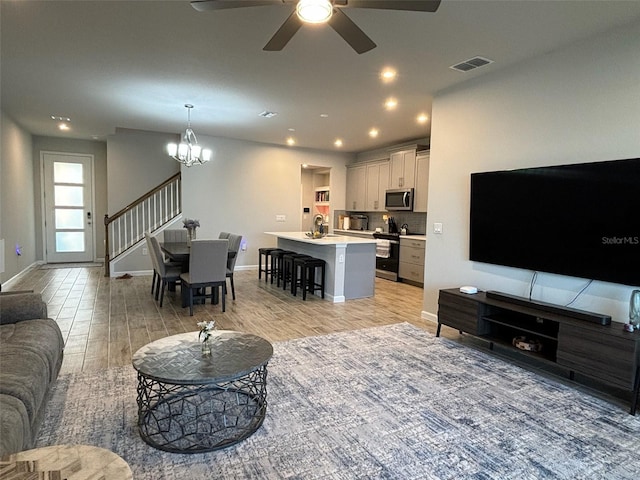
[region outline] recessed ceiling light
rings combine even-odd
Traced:
[[[385,82],[390,82],[394,81],[397,77],[397,73],[396,70],[390,67],[385,67],[380,74],[381,79]]]
[[[70,127],[65,123],[63,122],[58,125],[59,130],[66,131],[70,129]]]
[[[391,97],[387,99],[386,100],[384,104],[384,105],[387,110],[392,110],[396,108],[398,104],[397,99]]]
[[[328,118],[329,116],[328,114],[324,113],[320,114],[320,117],[323,118]]]
[[[334,145],[339,148],[343,146],[343,141],[339,138],[335,140]]]
[[[292,137],[288,137],[286,141],[287,145],[292,146],[296,143],[294,138]]]
[[[267,111],[266,110],[262,112],[258,115],[264,118],[271,118],[275,117],[278,113],[277,112]]]
[[[429,121],[429,117],[428,115],[424,113],[420,113],[417,117],[416,119],[418,123],[422,124],[427,123],[428,119]]]
[[[295,128],[288,128],[289,133],[290,132],[294,132],[296,131]]]
[[[376,128],[372,128],[368,133],[371,138],[375,138],[378,137],[379,133],[379,130]]]
[[[53,120],[63,122],[69,122],[71,121],[69,117],[52,115],[49,117]]]

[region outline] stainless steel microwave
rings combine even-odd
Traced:
[[[408,189],[395,189],[386,191],[385,202],[385,209],[389,211],[413,211],[414,195],[414,188]]]

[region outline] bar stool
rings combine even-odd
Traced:
[[[259,251],[259,279],[261,279],[262,272],[265,272],[265,281],[268,281],[269,275],[273,268],[271,256],[273,252],[283,250],[278,248],[272,247],[263,247],[258,249]],[[263,268],[262,257],[264,256],[264,270]]]
[[[304,254],[291,253],[289,254],[284,254],[282,257],[282,270],[283,290],[286,290],[287,286],[287,283],[291,283],[291,293],[293,293],[293,289],[295,284],[295,279],[294,260],[298,258],[312,258],[308,255]]]
[[[277,280],[277,286],[280,287],[280,281],[283,275],[283,256],[286,254],[295,254],[296,252],[289,250],[281,250],[272,252],[271,260],[272,268],[271,280],[271,284],[273,284],[274,275]]]
[[[325,287],[325,274],[326,264],[324,260],[312,257],[308,258],[298,258],[294,259],[294,279],[292,282],[292,292],[294,296],[296,296],[298,283],[296,280],[298,268],[300,266],[300,279],[299,284],[303,293],[303,300],[306,300],[307,292],[314,294],[317,289],[321,290],[321,298],[324,299]],[[317,283],[315,280],[316,274],[316,268],[321,268],[321,283]]]

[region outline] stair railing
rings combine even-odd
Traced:
[[[179,172],[164,182],[135,200],[112,216],[105,214],[104,220],[105,230],[105,276],[110,276],[110,262],[144,239],[144,233],[153,232],[180,214],[182,210],[181,199],[181,173]]]

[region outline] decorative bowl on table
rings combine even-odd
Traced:
[[[318,239],[323,238],[328,234],[325,232],[315,231],[311,231],[309,232],[305,232],[305,235],[309,238],[314,239]]]

